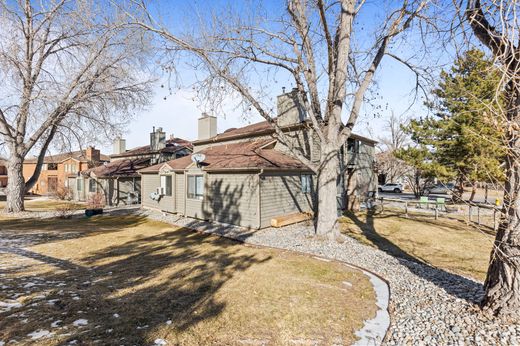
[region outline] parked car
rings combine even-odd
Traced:
[[[434,185],[433,185],[426,188],[425,191],[426,194],[450,194],[454,188],[454,184],[453,183],[441,184],[443,183],[439,183]]]
[[[388,184],[380,185],[378,187],[378,191],[381,192],[388,192],[401,193],[403,190],[403,185],[399,183],[386,183]]]

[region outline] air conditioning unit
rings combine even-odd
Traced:
[[[156,193],[157,191],[157,194],[161,196],[165,194],[164,188],[162,187],[158,187]]]
[[[159,201],[161,197],[161,195],[156,192],[151,192],[149,196],[150,198],[151,199],[155,201]]]

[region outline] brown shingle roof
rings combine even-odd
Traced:
[[[89,162],[86,157],[85,150],[81,151],[76,151],[65,153],[45,156],[44,163],[58,163],[69,158],[73,158],[81,162]],[[100,161],[109,161],[110,157],[104,154],[100,154]],[[29,158],[24,161],[26,163],[36,163],[38,158]]]
[[[203,170],[209,171],[214,170],[261,169],[276,169],[285,170],[289,169],[304,170],[310,169],[300,161],[292,157],[274,149],[263,148],[273,141],[270,139],[267,140],[249,141],[237,143],[217,145],[204,149],[198,152],[204,154],[206,157],[202,165]],[[192,164],[191,157],[183,157],[183,158],[172,160],[162,164],[155,165],[139,171],[141,173],[157,173],[165,163],[174,169],[184,169]]]
[[[158,164],[139,170],[139,173],[156,173],[160,171],[161,167],[165,165],[166,164],[172,169],[177,170],[181,170],[186,168],[193,163],[191,159],[191,156],[188,155],[183,157],[165,162]]]
[[[276,132],[270,123],[266,121],[259,122],[239,128],[232,128],[227,130],[222,133],[208,139],[202,140],[198,140],[193,143],[200,144],[214,142],[220,142],[237,138],[242,138],[253,137],[263,135],[268,135]],[[365,142],[372,143],[377,143],[377,141],[352,133],[351,137]],[[297,124],[289,125],[283,128],[285,131],[285,128],[296,128],[303,125],[301,124]]]
[[[192,149],[193,146],[191,142],[180,138],[175,138],[166,140],[166,147],[158,151],[164,153],[174,153],[180,150],[185,148]],[[149,145],[145,145],[128,150],[123,153],[111,155],[111,157],[117,158],[119,157],[138,156],[155,153],[156,151],[151,149]]]
[[[134,176],[137,177],[138,175],[137,171],[146,167],[150,165],[150,158],[138,158],[136,159],[123,159],[114,161],[81,172],[84,175],[90,176],[91,175],[99,178],[122,177],[130,177]]]

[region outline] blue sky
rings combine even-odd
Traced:
[[[197,119],[203,110],[193,98],[193,91],[189,88],[182,89],[170,95],[166,89],[159,86],[167,83],[167,77],[162,75],[155,88],[155,95],[148,110],[137,115],[135,120],[131,122],[123,136],[127,141],[127,148],[148,144],[149,134],[153,126],[162,127],[168,135],[173,134],[178,137],[195,140],[197,131]],[[405,66],[389,57],[385,57],[376,75],[377,91],[381,97],[374,103],[382,108],[377,112],[370,106],[363,107],[363,113],[353,131],[377,139],[382,136],[384,129],[384,123],[392,110],[398,115],[408,110],[409,116],[421,116],[425,111],[419,98],[413,106],[411,92],[415,85],[415,75]],[[160,20],[168,25],[170,29],[174,32],[188,28],[190,16],[197,15],[198,9],[202,8],[224,6],[230,2],[223,1],[199,1],[188,2],[180,1],[163,1],[158,3]],[[217,113],[219,133],[231,127],[238,127],[263,120],[259,115],[245,118],[239,110],[235,109],[233,102],[224,107],[224,112]],[[367,1],[362,24],[374,30],[382,13],[378,11],[380,1]],[[269,11],[279,11],[283,1],[267,1],[265,7]],[[272,94],[281,93],[281,87],[292,88],[289,82],[283,82],[272,86]],[[396,49],[405,56],[410,55],[410,48],[405,45]],[[111,144],[105,143],[101,148],[107,153],[111,152]],[[180,76],[189,81],[191,71],[187,70]],[[239,4],[243,2],[234,2]]]

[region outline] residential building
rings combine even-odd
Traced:
[[[91,146],[84,150],[54,155],[45,156],[40,175],[37,182],[28,192],[40,195],[51,195],[56,193],[59,188],[69,188],[82,193],[84,189],[81,181],[77,179],[81,171],[97,166],[109,161],[109,157],[100,153],[100,151]],[[23,168],[23,174],[26,181],[31,178],[36,168],[37,158],[29,158],[24,161]]]
[[[7,162],[5,159],[1,158],[0,159],[0,190],[4,190],[7,185],[8,178],[7,175]]]
[[[252,228],[261,228],[270,226],[272,218],[297,212],[311,212],[315,210],[314,192],[315,180],[313,172],[276,139],[273,127],[266,121],[235,129],[230,129],[220,134],[216,133],[216,118],[205,114],[198,120],[199,139],[193,143],[194,155],[151,166],[139,171],[142,177],[142,206],[195,218],[210,220]],[[374,140],[353,134],[342,148],[340,174],[338,178],[338,209],[345,209],[348,203],[358,202],[360,198],[377,189],[377,178],[374,172]],[[293,91],[279,96],[277,122],[295,147],[311,161],[320,162],[320,144],[301,109]]]
[[[126,150],[126,141],[119,137],[114,140],[114,151],[110,158],[110,162],[81,172],[82,179],[85,179],[85,186],[88,186],[86,194],[81,195],[81,199],[87,198],[89,193],[101,192],[105,195],[106,203],[109,205],[130,204],[139,203],[141,196],[141,177],[137,172],[141,169],[157,164],[185,156],[191,153],[192,149],[191,142],[172,136],[166,140],[166,134],[163,129],[154,127],[150,135],[150,141],[149,145],[142,146],[128,150]]]

